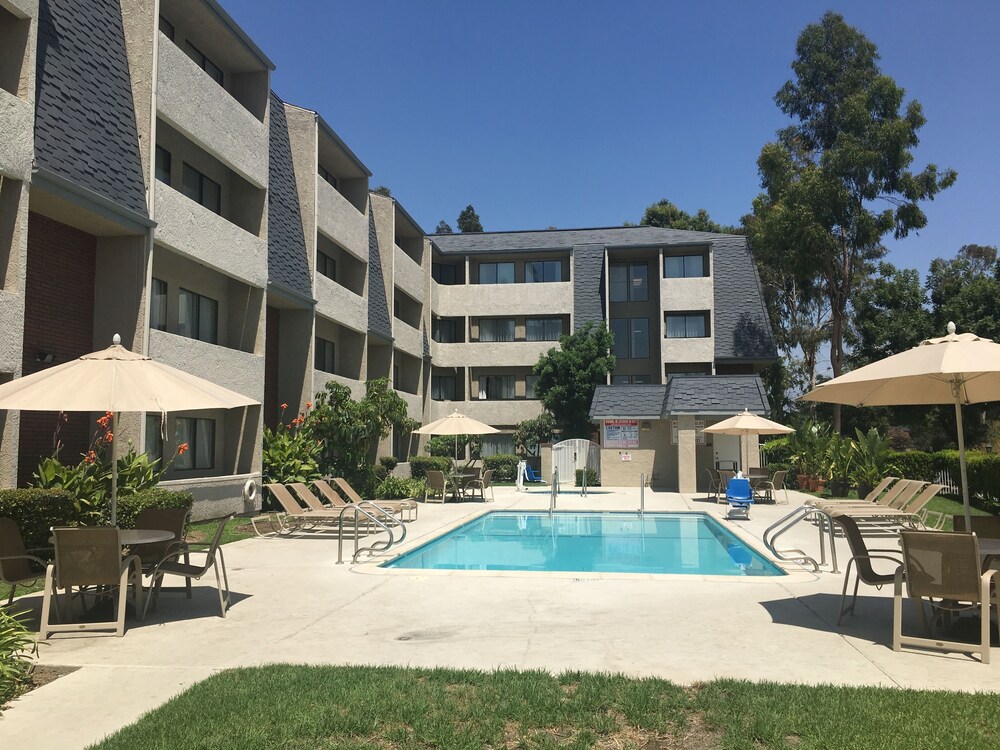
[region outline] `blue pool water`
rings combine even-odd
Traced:
[[[784,576],[782,570],[742,542],[715,519],[700,513],[647,513],[641,517],[636,513],[604,512],[520,512],[499,511],[486,514],[387,563],[385,567],[415,569],[554,571],[713,575],[751,576]]]

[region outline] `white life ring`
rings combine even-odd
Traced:
[[[258,492],[258,482],[253,478],[249,478],[243,486],[243,496],[245,500],[252,503],[256,500]]]

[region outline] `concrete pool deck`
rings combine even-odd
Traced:
[[[173,695],[220,669],[280,662],[311,664],[375,664],[490,669],[498,667],[619,672],[689,683],[725,677],[791,682],[993,691],[1000,690],[1000,665],[983,665],[966,655],[891,650],[892,590],[861,586],[857,614],[836,627],[843,571],[850,556],[845,540],[837,539],[841,573],[814,573],[791,564],[788,577],[754,578],[382,569],[378,564],[490,509],[547,509],[549,497],[544,488],[518,494],[513,488],[496,488],[496,503],[423,504],[404,545],[386,556],[354,565],[337,565],[337,539],[329,536],[268,537],[237,542],[224,548],[234,600],[227,617],[220,618],[214,588],[196,583],[194,600],[169,592],[143,623],[130,619],[124,638],[57,636],[41,647],[40,664],[80,668],[22,697],[0,715],[0,746],[43,748],[81,748],[132,722]],[[640,490],[603,488],[585,498],[563,491],[557,504],[560,510],[636,510]],[[760,550],[762,532],[804,498],[790,491],[790,505],[755,505],[749,521],[724,522]],[[646,490],[646,510],[704,511],[721,518],[726,507],[698,497]],[[818,552],[816,528],[804,523],[787,535],[787,545]],[[18,601],[38,613],[42,595],[32,594]],[[911,630],[917,627],[915,610],[906,610]]]

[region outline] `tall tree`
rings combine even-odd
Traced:
[[[961,248],[954,259],[947,260],[939,258],[931,262],[927,285],[932,307],[933,335],[944,335],[948,321],[954,321],[960,332],[973,332],[984,337],[1000,341],[1000,266],[997,262],[997,248],[990,246],[966,245]]]
[[[484,230],[479,217],[472,204],[468,204],[459,215],[457,219],[457,226],[460,233],[482,233]]]
[[[615,358],[612,353],[613,337],[604,324],[588,323],[572,334],[561,336],[559,349],[553,348],[539,358],[533,369],[533,374],[537,376],[535,392],[542,404],[553,416],[564,438],[589,437],[591,422],[589,412],[596,386],[607,382],[607,375],[614,370]]]
[[[743,228],[721,225],[713,220],[706,209],[700,207],[693,216],[684,211],[668,200],[664,198],[646,208],[640,225],[695,231],[743,234]],[[626,221],[626,226],[632,225]]]
[[[453,233],[453,229],[444,219],[440,220],[435,229],[435,234],[449,234]]]
[[[764,192],[753,202],[754,248],[796,270],[799,279],[819,281],[820,292],[830,308],[830,359],[834,377],[843,372],[850,299],[858,284],[886,252],[880,241],[890,232],[898,239],[926,225],[927,219],[919,204],[954,183],[957,172],[930,164],[917,174],[910,170],[918,130],[926,123],[919,102],[911,101],[903,108],[904,90],[879,69],[877,47],[838,14],[828,11],[819,23],[807,26],[799,37],[792,67],[795,78],[786,82],[775,95],[777,106],[795,122],[778,133],[777,141],[764,146],[758,161]],[[834,408],[834,428],[840,430],[840,406]]]
[[[913,347],[932,334],[931,315],[926,306],[927,295],[916,269],[898,269],[890,263],[883,262],[878,264],[878,274],[859,286],[852,299],[852,325],[846,337],[851,348],[848,360],[852,368],[863,366]]]
[[[383,185],[379,185],[371,191],[374,193],[386,197],[391,197],[391,191],[388,187]]]

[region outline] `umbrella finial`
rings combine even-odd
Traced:
[[[947,331],[949,335],[954,335],[956,332],[956,327],[955,322],[949,321],[947,325]]]
[[[119,334],[115,333],[113,336],[113,345],[120,345],[121,343],[121,338]]]

